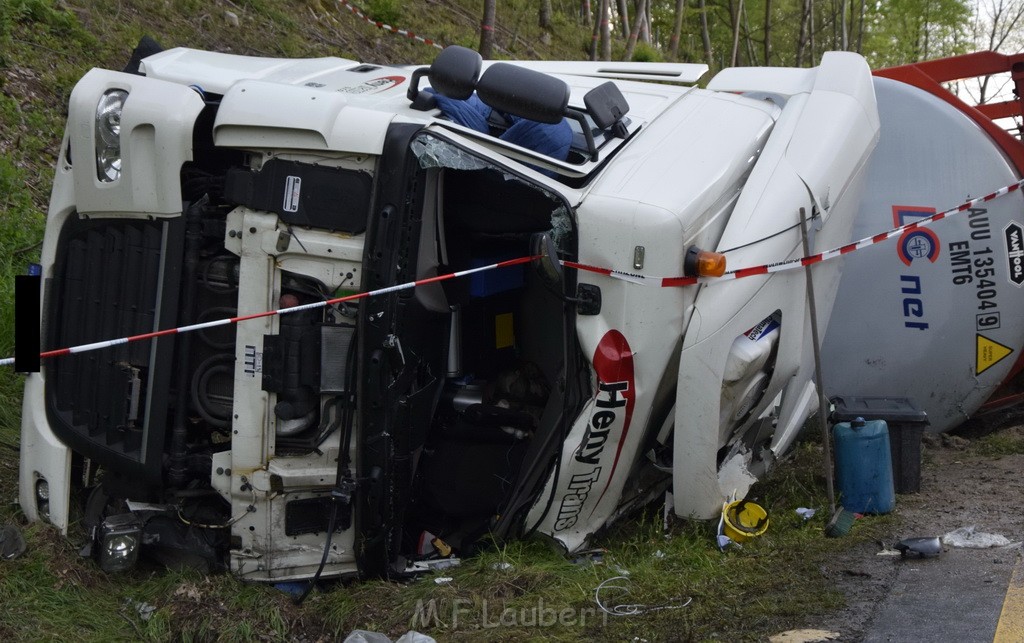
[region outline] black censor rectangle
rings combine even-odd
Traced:
[[[40,371],[40,307],[41,277],[30,275],[16,275],[15,282],[15,371],[26,373]]]

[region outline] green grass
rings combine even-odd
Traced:
[[[338,639],[357,628],[386,632],[393,637],[416,628],[442,640],[633,639],[753,640],[813,620],[813,616],[840,606],[842,598],[821,572],[822,562],[852,542],[871,538],[875,523],[858,524],[846,540],[822,538],[826,516],[820,450],[807,443],[754,493],[773,521],[767,533],[737,550],[717,551],[713,525],[672,520],[666,533],[657,512],[629,519],[594,541],[607,550],[599,559],[569,560],[540,538],[497,546],[458,567],[404,583],[373,581],[335,585],[329,592],[314,592],[302,607],[294,606],[287,595],[269,586],[244,584],[227,575],[208,577],[178,571],[140,569],[126,575],[107,575],[79,556],[75,546],[46,525],[25,526],[28,551],[21,559],[0,562],[0,640],[158,640],[217,641]],[[437,50],[377,30],[328,2],[252,0],[220,4],[189,0],[91,1],[67,5],[49,0],[0,0],[0,353],[13,354],[13,282],[29,262],[36,260],[68,96],[76,80],[91,66],[121,68],[141,35],[149,33],[166,46],[182,45],[264,56],[343,56],[375,62],[430,62]],[[519,0],[501,6],[498,21],[507,26],[499,56],[581,58],[590,32],[558,14],[551,47],[540,51],[532,4]],[[402,26],[442,42],[476,46],[477,1],[449,3],[381,2],[401,9]],[[15,506],[21,377],[3,369],[0,373],[0,522],[21,522]],[[659,606],[689,605],[632,616],[603,616],[593,601],[596,587],[628,570],[628,596],[611,589],[602,594],[606,601]],[[819,507],[819,515],[806,523],[793,512],[798,505]],[[523,619],[545,622],[555,612],[568,615],[548,628],[523,623]],[[157,608],[147,621],[136,608],[141,604]],[[239,27],[227,24],[226,9],[238,15]],[[423,616],[438,615],[424,623],[415,620],[418,605]],[[516,625],[492,627],[504,615]],[[433,581],[442,575],[454,580],[440,585]]]
[[[361,627],[397,636],[412,627],[443,640],[477,639],[531,640],[540,636],[556,640],[629,640],[637,636],[651,640],[761,640],[769,634],[812,622],[814,616],[842,606],[843,598],[821,571],[821,565],[837,552],[854,543],[873,540],[891,519],[860,521],[846,539],[826,539],[821,532],[828,517],[824,498],[820,449],[810,443],[799,448],[791,461],[755,488],[755,496],[769,511],[772,522],[767,534],[722,554],[715,546],[714,524],[673,520],[665,533],[660,515],[641,516],[624,522],[596,540],[595,545],[606,550],[599,560],[565,558],[540,539],[510,543],[464,562],[460,568],[444,570],[404,585],[379,582],[356,584],[344,590],[313,596],[311,605],[322,605],[328,624],[342,632]],[[605,602],[671,607],[633,616],[606,616],[595,608],[594,593],[602,582],[628,572],[628,579],[613,583],[628,588],[628,596],[611,589],[601,593]],[[569,617],[543,629],[528,623],[547,609]],[[794,512],[797,506],[818,506],[819,514],[807,523]],[[438,586],[433,579],[448,576],[454,580]],[[519,625],[501,626],[502,615]]]
[[[1018,454],[1024,453],[1024,436],[1018,431],[1004,431],[994,433],[972,441],[969,450],[981,456],[994,457]]]

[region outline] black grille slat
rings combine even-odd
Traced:
[[[52,289],[58,300],[64,302],[66,309],[66,314],[69,318],[76,319],[81,316],[81,298],[82,294],[81,281],[76,275],[81,275],[84,269],[85,242],[75,239],[68,244],[64,274],[64,280],[60,288]],[[56,398],[61,399],[71,399],[75,385],[75,379],[71,369],[61,369],[57,371],[56,384]],[[67,345],[60,342],[72,339],[66,336],[74,332],[75,325],[70,325],[71,329],[62,329],[62,337],[55,343],[61,346]]]
[[[96,280],[90,284],[89,314],[96,320],[98,334],[110,337],[120,337],[121,329],[117,323],[117,309],[118,303],[117,290],[121,280],[118,276],[124,274],[124,255],[125,251],[124,232],[116,229],[108,229],[101,240],[105,258],[94,266]],[[92,416],[88,420],[89,424],[105,427],[107,444],[115,444],[119,439],[115,425],[116,419],[112,416],[112,397],[117,393],[116,364],[121,347],[114,347],[96,355],[96,365],[102,376],[91,379],[91,393],[89,398],[75,401],[78,405],[91,407]]]
[[[47,304],[49,348],[65,347],[134,335],[176,325],[183,234],[181,220],[151,221],[109,219],[96,221],[70,220],[61,236],[51,291],[55,296]],[[168,411],[167,393],[147,391],[152,381],[166,387],[172,362],[173,338],[121,344],[104,349],[57,358],[46,365],[48,410],[55,432],[78,451],[103,463],[117,462],[146,477],[159,477],[160,467],[142,467],[147,461],[159,462]],[[154,439],[144,439],[148,432]],[[154,399],[153,408],[146,407]]]

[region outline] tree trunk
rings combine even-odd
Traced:
[[[815,43],[815,27],[814,4],[813,0],[807,0],[810,7],[809,16],[809,38],[810,60],[810,66],[814,66],[816,60]]]
[[[749,16],[746,10],[745,6],[741,6],[744,34],[744,38],[746,46],[748,59],[746,64],[753,66],[758,66],[757,54],[754,48],[749,21]]]
[[[627,0],[617,0],[617,6],[621,23],[622,37],[627,40],[630,36],[629,9]]]
[[[542,29],[549,29],[551,25],[550,22],[552,9],[551,0],[540,0],[539,9],[539,27]]]
[[[591,25],[591,5],[590,0],[581,0],[580,7],[580,17],[586,25]]]
[[[645,6],[648,0],[637,0],[637,10],[633,26],[628,39],[626,49],[624,56],[625,61],[631,61],[635,48],[637,39],[646,14]]]
[[[764,33],[764,45],[763,49],[765,66],[771,66],[771,11],[772,5],[771,0],[765,0],[765,4],[764,25],[763,29]]]
[[[672,60],[679,60],[678,52],[682,26],[686,4],[684,0],[676,0],[675,13],[675,19],[669,45],[669,58]]]
[[[483,19],[481,25],[479,54],[485,59],[492,58],[493,47],[494,43],[494,28],[496,17],[496,0],[484,0],[484,6]]]
[[[700,12],[701,32],[704,51],[705,62],[709,67],[713,67],[713,55],[710,37],[707,13],[706,0],[698,0]]]
[[[611,61],[611,33],[609,16],[611,9],[611,0],[601,0],[601,12],[600,16],[601,28],[602,54],[602,60]]]
[[[857,53],[862,53],[862,49],[864,30],[865,8],[866,0],[860,0],[860,5],[858,27],[858,32],[856,50]]]
[[[601,31],[601,20],[599,15],[593,22],[592,35],[592,40],[589,53],[589,59],[594,62],[598,59]],[[600,0],[598,4],[600,10],[603,6],[603,0]]]
[[[800,12],[800,36],[797,37],[797,67],[804,67],[804,54],[807,53],[807,45],[809,40],[811,46],[811,58],[814,59],[814,37],[812,33],[814,30],[814,19],[812,15],[814,11],[814,4],[813,0],[804,0],[803,7]]]
[[[743,10],[743,0],[738,0],[738,4],[735,9],[736,10],[731,11],[733,23],[733,35],[732,50],[730,60],[730,66],[735,67],[737,63],[739,44],[740,22],[741,13]],[[730,8],[732,8],[731,3],[730,4]]]
[[[849,8],[848,4],[848,0],[841,0],[840,6],[841,18],[841,49],[845,51],[849,50],[849,28],[847,18]]]
[[[924,24],[923,28],[924,36],[924,51],[915,62],[922,60],[927,60],[929,56],[929,49],[930,41],[929,43],[930,27],[930,2],[926,0],[924,14]]]
[[[644,42],[651,44],[654,40],[653,25],[653,3],[649,0],[645,4],[644,36]]]

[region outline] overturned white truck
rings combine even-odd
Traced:
[[[105,569],[128,568],[141,550],[160,560],[187,562],[261,581],[348,575],[399,575],[433,559],[472,551],[483,538],[547,534],[571,552],[626,510],[672,489],[678,515],[711,518],[729,494],[741,494],[786,450],[817,403],[804,271],[786,271],[724,282],[663,279],[720,274],[723,254],[732,269],[803,257],[802,213],[813,253],[847,243],[879,129],[873,78],[859,55],[830,52],[815,69],[725,70],[702,89],[689,86],[707,70],[701,65],[491,62],[453,46],[428,67],[386,67],[341,59],[276,60],[176,49],[150,54],[124,72],[93,69],[75,87],[56,174],[42,253],[42,342],[47,350],[242,317],[248,319],[47,359],[26,381],[21,442],[20,503],[27,516],[66,529],[81,520]],[[818,322],[824,328],[836,290],[840,261],[814,267]]]

